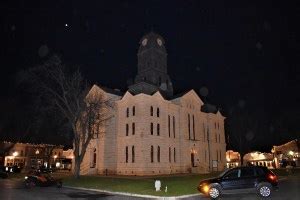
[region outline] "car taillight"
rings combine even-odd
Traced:
[[[270,174],[268,175],[268,179],[270,179],[272,181],[277,181],[277,179],[276,175]]]

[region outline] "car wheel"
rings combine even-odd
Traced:
[[[258,188],[258,194],[263,197],[269,197],[271,195],[272,189],[270,188],[272,188],[270,184],[269,184],[263,183],[265,184],[260,184]]]
[[[209,196],[214,199],[218,199],[216,198],[220,197],[221,193],[221,191],[219,187],[215,186],[211,186],[208,192]]]

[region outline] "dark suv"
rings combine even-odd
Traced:
[[[219,177],[203,180],[201,181],[197,189],[202,193],[209,196],[214,199],[218,198],[222,194],[243,191],[251,192],[251,190],[257,192],[260,196],[265,197],[269,197],[274,189],[278,189],[278,180],[276,175],[271,171],[265,167],[257,166],[251,166],[247,167],[240,167],[229,169],[227,169],[218,176]]]

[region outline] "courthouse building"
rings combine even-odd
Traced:
[[[109,174],[132,175],[150,175],[184,173],[205,173],[211,171],[223,170],[226,164],[226,148],[224,132],[224,121],[225,117],[217,110],[213,112],[208,112],[205,108],[205,104],[193,89],[179,95],[174,95],[172,81],[167,72],[167,53],[164,39],[158,34],[151,32],[141,38],[137,56],[138,60],[137,66],[138,72],[133,83],[125,93],[95,85],[91,89],[90,93],[97,92],[101,92],[108,98],[112,99],[114,105],[110,111],[113,117],[109,118],[101,129],[105,133],[94,138],[89,145],[85,156],[81,166],[81,174]]]

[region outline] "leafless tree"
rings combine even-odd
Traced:
[[[73,137],[73,145],[75,165],[74,166],[74,176],[79,179],[80,175],[80,167],[86,152],[86,150],[91,140],[95,134],[100,134],[100,127],[105,121],[111,117],[107,111],[111,105],[110,103],[110,99],[105,98],[101,92],[95,90],[90,91],[91,87],[84,80],[79,70],[72,72],[68,72],[65,65],[63,64],[58,56],[53,56],[42,65],[32,68],[26,71],[26,75],[22,75],[23,79],[29,80],[34,85],[36,97],[42,99],[44,104],[42,107],[47,107],[47,110],[55,115],[61,114],[72,131]]]

